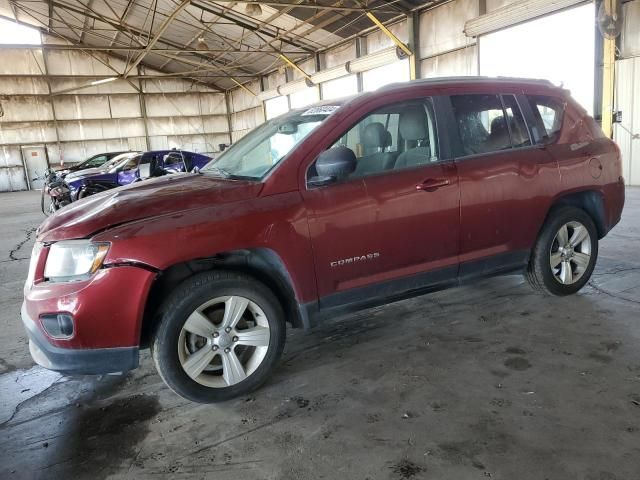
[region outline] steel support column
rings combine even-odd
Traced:
[[[607,137],[611,138],[612,134],[613,115],[614,103],[614,84],[615,56],[616,44],[615,39],[605,39],[603,41],[603,70],[602,93],[602,121],[601,126],[604,133]]]

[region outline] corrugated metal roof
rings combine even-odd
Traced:
[[[284,53],[294,61],[311,55],[371,27],[373,22],[365,15],[368,10],[374,12],[378,19],[385,22],[432,2],[413,0],[312,0],[276,0],[269,2],[259,1],[261,14],[248,14],[247,3],[225,0],[44,0],[17,2],[0,0],[0,15],[36,26],[75,45],[106,51],[122,59],[129,67],[138,63],[166,73],[188,72],[183,75],[226,89],[235,86],[237,81],[264,74],[283,64],[279,54]]]

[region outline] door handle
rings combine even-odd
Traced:
[[[449,179],[445,178],[438,179],[428,179],[421,183],[416,186],[416,190],[430,192],[436,191],[438,188],[446,186],[450,184]]]

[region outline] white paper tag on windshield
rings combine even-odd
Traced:
[[[302,116],[315,115],[328,115],[332,113],[336,110],[340,108],[340,106],[332,106],[326,105],[328,106],[321,106],[313,107],[301,114]]]

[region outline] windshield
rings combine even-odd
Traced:
[[[334,106],[318,106],[302,111],[298,110],[271,120],[249,133],[223,154],[203,167],[202,172],[227,177],[234,177],[256,179],[262,178],[333,112],[340,107]]]
[[[93,157],[83,163],[82,166],[86,167],[87,168],[93,168],[98,167],[105,163],[107,159],[107,155],[98,155],[100,156]]]
[[[112,174],[120,165],[124,163],[130,158],[137,154],[127,153],[126,154],[122,154],[115,157],[103,165],[102,169],[105,170],[110,171]]]
[[[133,169],[137,167],[140,159],[143,156],[140,154],[136,154],[132,155],[130,154],[123,158],[121,157],[119,162],[114,166],[112,168],[109,173],[113,173],[123,171],[127,171]]]

